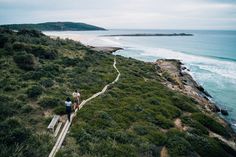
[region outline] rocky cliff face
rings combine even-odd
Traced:
[[[208,111],[218,112],[219,110],[217,106],[212,102],[208,99],[211,98],[210,94],[206,91],[205,91],[203,87],[196,82],[189,73],[190,70],[185,67],[179,60],[165,60],[161,59],[156,61],[156,67],[158,74],[162,76],[164,78],[163,83],[164,84],[171,89],[179,91],[195,99],[198,103],[202,105],[202,107]]]

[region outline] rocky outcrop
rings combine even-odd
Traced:
[[[211,96],[204,88],[195,81],[189,73],[190,70],[182,64],[179,60],[167,59],[160,59],[155,62],[156,67],[158,74],[162,76],[164,78],[163,83],[164,84],[168,87],[174,90],[179,91],[195,99],[198,103],[202,105],[202,107],[208,111],[216,112],[220,112],[220,110],[218,106],[209,100]]]

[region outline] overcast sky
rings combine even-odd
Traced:
[[[35,23],[51,21],[66,21],[83,22],[100,26],[107,28],[115,28],[156,29],[236,29],[236,0],[0,0],[0,24],[25,23]]]

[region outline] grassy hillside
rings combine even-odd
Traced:
[[[156,156],[160,156],[160,152],[165,145],[171,156],[206,156],[210,157],[227,156],[235,156],[235,151],[222,142],[209,136],[209,131],[214,132],[228,139],[232,137],[230,129],[222,126],[214,116],[202,112],[195,101],[179,93],[170,90],[160,83],[161,78],[157,73],[153,64],[117,56],[117,67],[121,73],[121,77],[117,84],[113,85],[105,94],[93,100],[78,112],[78,116],[74,122],[65,142],[65,146],[56,156]],[[14,32],[0,28],[0,109],[0,156],[39,157],[47,156],[55,141],[47,131],[47,127],[54,113],[64,115],[64,100],[76,89],[80,89],[82,100],[101,90],[104,85],[114,80],[116,73],[112,66],[114,56],[110,54],[95,52],[77,42],[69,40],[51,39],[38,31],[30,30],[22,30],[18,32]],[[186,129],[179,129],[174,123],[177,118],[181,120]]]
[[[19,24],[1,25],[0,27],[14,30],[29,29],[33,29],[43,31],[82,31],[99,30],[106,30],[103,28],[99,27],[83,23],[65,22],[45,22],[47,23],[31,24]]]

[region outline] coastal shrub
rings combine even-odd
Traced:
[[[81,59],[79,58],[75,58],[63,57],[62,59],[62,63],[66,66],[76,66],[80,61],[81,63]]]
[[[40,82],[41,85],[46,88],[52,87],[54,84],[53,80],[49,78],[42,78]]]
[[[157,146],[161,146],[165,144],[167,139],[166,135],[158,130],[153,130],[149,132],[150,133],[144,136],[148,139],[149,139],[149,141],[153,144]]]
[[[184,137],[185,135],[185,133],[175,128],[170,128],[172,129],[169,129],[167,133],[166,132],[167,137],[174,137],[172,136]]]
[[[66,111],[65,106],[60,106],[56,107],[53,111],[54,113],[58,115],[62,115],[66,114]]]
[[[29,105],[23,105],[25,106],[21,107],[21,113],[29,113],[34,109]]]
[[[213,139],[200,136],[192,134],[188,134],[186,137],[186,140],[190,143],[192,147],[200,156],[207,157],[229,157],[228,153],[221,147],[217,141]]]
[[[152,98],[150,99],[149,100],[150,104],[155,105],[160,105],[160,101],[158,99]]]
[[[15,53],[19,53],[21,51],[26,51],[27,52],[31,50],[31,49],[30,45],[29,45],[25,43],[19,42],[14,42],[12,45],[13,50],[17,52]]]
[[[122,131],[117,131],[113,133],[112,133],[111,137],[117,142],[123,144],[132,143],[134,140],[134,136],[131,136],[133,135],[126,133],[128,132]]]
[[[76,132],[76,134],[73,134],[73,136],[76,140],[76,143],[80,145],[80,150],[82,154],[86,154],[86,153],[90,152],[91,148],[89,145],[89,141],[90,142],[92,141],[92,137],[91,134],[86,131],[87,130],[81,129],[77,129]]]
[[[60,65],[56,64],[47,64],[43,66],[42,69],[47,75],[46,76],[50,77],[54,77],[58,75],[59,73],[60,75],[60,68],[59,70]]]
[[[41,69],[40,68],[38,69],[38,68],[33,71],[30,71],[23,74],[22,77],[23,79],[28,80],[38,80],[43,77],[46,77],[47,75],[47,73]]]
[[[183,111],[190,112],[195,112],[198,111],[194,108],[197,108],[192,105],[194,104],[189,104],[188,101],[187,103],[185,99],[181,98],[180,94],[179,96],[173,96],[172,99],[173,105],[174,105]]]
[[[35,136],[32,131],[31,131],[25,127],[23,125],[20,121],[14,118],[10,118],[2,122],[0,122],[0,156],[3,157],[13,156],[22,157],[26,157],[30,156],[39,157],[43,156],[50,150],[47,148],[51,147],[46,141],[51,138],[48,138],[50,137],[44,135],[40,136]],[[43,147],[41,146],[44,145]]]
[[[15,42],[13,45],[13,49],[16,51],[26,51],[28,53],[32,54],[36,57],[38,57],[42,59],[46,59],[51,60],[55,59],[58,55],[58,51],[55,49],[51,48],[47,46],[31,44],[27,44],[23,42]]]
[[[0,48],[3,48],[4,46],[8,41],[8,37],[6,35],[0,34]]]
[[[1,107],[0,114],[0,120],[3,120],[14,115],[16,112],[16,111],[11,108],[7,102],[0,102],[0,109]]]
[[[208,135],[208,130],[200,123],[199,122],[192,119],[190,117],[184,116],[185,117],[181,117],[181,121],[188,126],[192,127],[191,133],[194,133],[200,135]]]
[[[235,150],[227,144],[218,139],[215,138],[215,139],[225,151],[229,154],[233,156],[236,156],[236,150]]]
[[[25,29],[21,29],[16,33],[19,35],[21,35],[33,37],[39,37],[46,36],[44,34],[39,31],[32,29],[33,30]]]
[[[98,118],[100,118],[104,120],[112,120],[111,116],[106,112],[104,111],[99,111],[95,113],[95,117]]]
[[[142,125],[134,125],[133,128],[135,132],[139,135],[144,135],[148,134],[149,131],[148,128]]]
[[[40,45],[40,46],[33,45],[31,49],[31,52],[28,52],[34,54],[35,56],[40,58],[43,59],[47,59],[51,60],[55,59],[58,55],[58,53],[56,49],[54,49],[44,46]]]
[[[43,90],[41,86],[39,85],[35,85],[31,86],[31,87],[27,89],[27,94],[29,98],[36,98],[40,95],[42,94]]]
[[[19,84],[15,79],[11,78],[5,78],[1,80],[0,81],[0,87],[5,91],[14,91],[20,88]]]
[[[104,140],[91,144],[94,146],[91,152],[87,152],[87,154],[91,154],[91,156],[101,156],[118,157],[134,157],[138,156],[137,152],[137,148],[135,148],[135,146],[127,144],[115,144],[111,142],[113,141]]]
[[[140,144],[138,148],[139,157],[140,156],[154,157],[158,157],[160,156],[161,148],[160,146],[156,146],[156,145],[146,142],[144,143],[140,143]]]
[[[35,69],[36,65],[36,61],[33,55],[32,54],[28,54],[24,52],[23,52],[16,54],[13,58],[16,64],[22,69],[27,70],[31,70]]]
[[[53,108],[60,105],[61,103],[60,99],[59,99],[52,97],[46,96],[41,98],[40,97],[39,103],[42,107],[49,108]]]
[[[192,148],[189,142],[182,137],[175,135],[174,136],[170,136],[167,141],[166,145],[168,149],[168,151],[170,155],[170,156],[174,156],[178,157],[183,156],[190,156],[191,152],[192,152]]]
[[[21,95],[17,96],[17,99],[24,102],[25,101],[27,100],[27,95],[25,94],[19,94]]]
[[[18,120],[14,119],[9,119],[1,123],[0,124],[0,142],[2,144],[10,145],[12,143],[23,143],[30,135],[28,131],[20,124]],[[7,130],[7,134],[5,134],[6,132]]]
[[[109,134],[109,131],[101,129],[97,129],[99,130],[95,130],[94,134],[97,138],[105,140],[109,138],[110,138],[111,134],[110,132]]]
[[[181,114],[181,110],[174,106],[169,105],[165,104],[161,105],[157,108],[157,114],[163,115],[164,116],[169,119],[173,119],[179,117]]]
[[[197,121],[212,131],[216,133],[225,137],[230,137],[229,133],[228,132],[225,127],[222,126],[222,125],[212,118],[204,114],[200,113],[193,113],[191,117],[195,120]]]
[[[168,129],[174,126],[173,122],[170,120],[161,115],[156,115],[155,120],[155,122],[154,123],[164,129]]]

